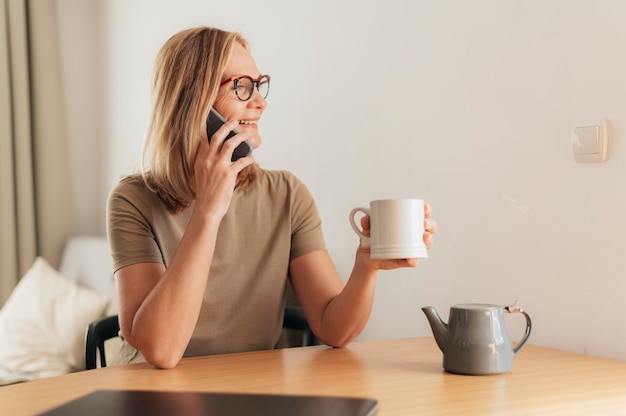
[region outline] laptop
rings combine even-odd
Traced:
[[[224,415],[243,416],[368,416],[376,415],[378,408],[377,399],[367,398],[320,396],[230,393],[121,390],[98,390],[45,412],[41,416],[98,416],[102,415],[129,416],[168,416],[172,415],[199,416],[220,416]]]

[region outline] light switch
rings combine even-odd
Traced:
[[[607,123],[605,118],[580,125],[573,128],[571,137],[573,154],[576,162],[583,163],[603,162],[607,159],[608,138]]]
[[[584,135],[585,127],[574,127],[572,134],[572,147],[574,155],[579,155],[586,154],[585,145]]]

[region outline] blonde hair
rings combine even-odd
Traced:
[[[230,58],[232,49],[236,42],[248,49],[248,44],[240,34],[209,27],[198,27],[181,31],[173,36],[163,45],[156,58],[151,82],[152,104],[151,115],[140,161],[141,173],[148,188],[157,193],[171,212],[179,212],[188,207],[195,198],[196,194],[193,187],[194,161],[200,140],[204,137],[202,131],[206,117],[217,96],[222,76]],[[256,177],[257,165],[252,165],[242,171],[238,176],[237,188],[243,190],[248,189]]]

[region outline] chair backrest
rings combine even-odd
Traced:
[[[97,356],[100,355],[100,367],[106,367],[105,342],[107,340],[119,336],[119,326],[118,315],[113,315],[107,317],[101,318],[89,324],[86,331],[85,344],[85,369],[88,370],[97,368]],[[309,326],[305,316],[301,308],[292,306],[286,306],[284,316],[283,325],[283,329],[291,329],[300,331],[302,334],[302,346],[320,345],[319,341],[314,335]]]
[[[302,335],[300,346],[311,346],[320,344],[319,340],[315,336],[310,328],[303,311],[300,307],[292,306],[286,306],[284,312],[283,329],[290,329],[299,331]]]
[[[101,318],[89,324],[87,328],[85,339],[85,369],[87,370],[97,368],[97,356],[99,352],[101,367],[106,367],[105,342],[107,340],[119,336],[120,327],[119,326],[118,315],[113,315],[107,317]]]

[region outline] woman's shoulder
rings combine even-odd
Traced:
[[[273,185],[283,184],[289,186],[300,185],[303,183],[296,175],[289,171],[285,170],[270,170],[260,169],[260,173],[259,178],[260,182],[264,182]]]
[[[143,193],[149,190],[141,174],[133,174],[122,177],[117,184],[113,187],[112,194],[124,195],[139,194]]]
[[[115,201],[122,202],[122,201],[136,205],[152,205],[159,199],[156,193],[149,188],[141,174],[131,174],[120,179],[118,183],[114,187],[110,193],[109,198],[109,204],[115,203]]]

